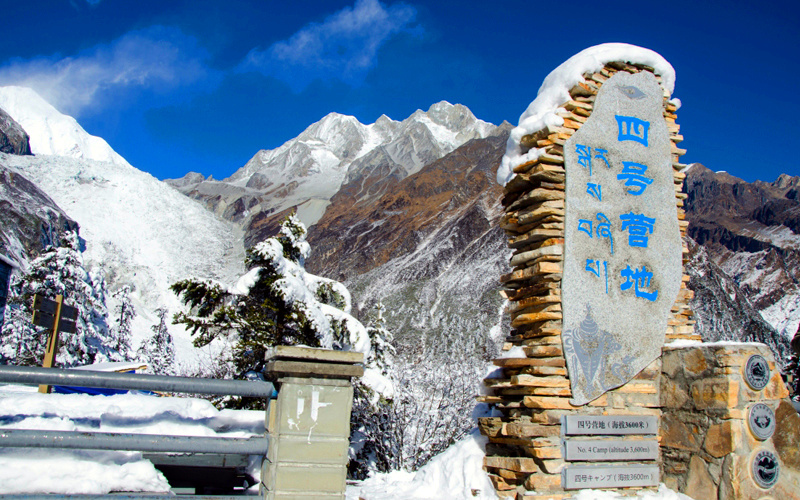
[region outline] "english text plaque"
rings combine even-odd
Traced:
[[[658,416],[633,416],[627,415],[611,416],[567,415],[562,418],[562,435],[654,435],[658,433]]]
[[[566,490],[592,488],[618,488],[637,487],[658,486],[660,479],[658,465],[621,465],[619,466],[579,466],[565,467],[562,471],[562,487]]]
[[[564,460],[569,461],[595,461],[599,462],[612,461],[642,461],[658,459],[659,447],[657,440],[577,440],[573,439],[565,441],[564,450]]]

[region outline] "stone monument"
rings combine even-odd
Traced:
[[[478,399],[493,405],[497,416],[479,419],[480,431],[489,438],[484,466],[501,499],[564,499],[585,488],[613,489],[629,495],[664,484],[700,499],[785,497],[789,490],[800,491],[800,480],[789,443],[800,441],[800,416],[786,412],[786,390],[768,350],[760,345],[703,345],[694,329],[682,259],[686,257],[683,180],[681,137],[676,114],[680,102],[671,99],[675,71],[661,56],[649,50],[622,44],[605,44],[582,51],[552,72],[512,133],[497,179],[505,185],[503,226],[512,249],[511,272],[501,277],[513,328],[504,347],[507,355],[494,361],[500,372],[484,381],[491,393]],[[782,426],[789,439],[773,443]]]

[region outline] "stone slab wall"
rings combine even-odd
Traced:
[[[788,393],[769,349],[764,344],[704,344],[699,346],[676,348],[666,347],[662,358],[661,395],[662,403],[661,445],[662,453],[662,480],[671,488],[699,500],[754,499],[800,499],[800,418],[787,398]],[[764,450],[774,453],[779,458],[780,472],[777,484],[768,489],[760,488],[753,479],[752,465],[756,454]],[[748,422],[748,411],[756,403],[766,404],[775,412],[776,420],[774,433],[771,438],[760,440],[751,432]],[[762,390],[754,390],[745,381],[744,372],[747,361],[754,355],[761,355],[767,360],[770,370],[769,382]]]

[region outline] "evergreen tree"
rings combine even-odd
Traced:
[[[168,330],[167,321],[168,310],[165,308],[160,308],[155,311],[159,318],[159,322],[151,327],[153,334],[148,340],[143,341],[137,352],[138,356],[146,361],[151,371],[156,374],[163,375],[170,375],[175,373],[175,354],[173,340],[171,335]]]
[[[45,353],[48,331],[31,324],[33,298],[36,293],[53,300],[57,295],[63,295],[65,304],[78,308],[75,334],[60,334],[60,347],[57,357],[58,366],[73,366],[103,361],[119,361],[123,358],[114,348],[108,329],[104,282],[101,277],[91,275],[84,267],[77,232],[70,231],[63,234],[61,247],[47,247],[43,253],[31,263],[27,272],[14,280],[11,286],[7,312],[8,316],[2,330],[2,345],[0,349],[5,362],[21,365],[40,365]]]
[[[349,314],[350,295],[341,283],[307,273],[303,265],[311,250],[305,239],[306,229],[296,216],[291,215],[282,222],[279,234],[259,243],[248,250],[245,264],[248,271],[233,287],[224,287],[220,284],[206,281],[184,280],[171,286],[191,311],[175,314],[174,322],[184,324],[195,336],[194,345],[203,346],[220,337],[234,338],[231,360],[239,377],[245,377],[250,371],[261,372],[264,367],[266,350],[273,345],[305,345],[330,348],[351,349],[369,353],[369,338],[363,325]]]
[[[131,301],[130,294],[130,285],[125,285],[112,295],[116,302],[114,309],[113,325],[111,339],[113,348],[119,353],[122,359],[129,360],[132,358],[131,347],[131,324],[133,319],[136,315],[136,311]]]
[[[367,366],[373,367],[379,370],[384,376],[389,376],[394,363],[395,349],[391,343],[393,340],[393,336],[386,326],[386,321],[384,317],[385,307],[381,300],[376,304],[374,316],[367,330],[371,344],[371,349],[366,361]]]

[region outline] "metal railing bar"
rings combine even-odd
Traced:
[[[0,366],[0,382],[27,385],[38,385],[42,384],[81,387],[169,392],[216,395],[225,395],[264,398],[275,397],[274,385],[268,382],[181,377],[109,372],[99,372],[84,370],[64,370],[49,368],[8,366]]]
[[[260,496],[250,495],[243,492],[241,495],[201,495],[165,493],[121,493],[99,494],[0,494],[0,500],[139,500],[143,499],[156,500],[242,500],[249,498],[261,498]]]
[[[266,455],[269,444],[269,437],[264,436],[245,438],[229,438],[198,436],[182,436],[138,434],[104,433],[72,431],[57,431],[6,429],[0,429],[0,447],[60,448],[160,452],[211,453],[251,455]]]

